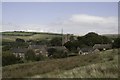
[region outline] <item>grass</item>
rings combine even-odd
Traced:
[[[3,32],[2,36],[2,40],[7,41],[14,41],[17,39],[15,38],[20,38],[25,40],[29,40],[29,39],[33,40],[37,40],[37,39],[41,40],[50,38],[50,39],[54,37],[57,37],[58,35],[58,37],[62,35],[58,34],[46,33],[39,33],[25,32]]]
[[[107,62],[105,63],[91,64],[91,65],[80,67],[75,68],[71,70],[64,70],[60,71],[62,70],[57,70],[52,72],[40,75],[36,75],[31,78],[118,78],[118,70],[117,72],[118,68],[118,64],[117,66],[115,62]]]
[[[11,65],[3,67],[3,75],[2,73],[3,78],[17,78],[32,77],[36,77],[34,78],[40,77],[44,77],[65,78],[74,77],[84,78],[88,77],[92,78],[105,77],[109,78],[110,77],[114,78],[117,77],[117,73],[118,67],[117,68],[118,54],[118,50],[109,50],[107,51],[103,51],[97,54],[92,54],[76,56],[72,57],[59,59],[55,59],[43,61],[35,62],[20,64]]]

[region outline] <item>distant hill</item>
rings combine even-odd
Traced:
[[[118,36],[118,34],[106,34],[102,35],[105,36],[109,38],[117,38]]]
[[[2,40],[7,41],[15,41],[16,38],[20,38],[26,40],[39,40],[50,39],[54,37],[60,37],[63,35],[56,33],[52,33],[38,32],[30,32],[18,31],[15,31],[11,32],[4,32],[0,33],[2,34]],[[103,36],[105,36],[109,38],[117,38],[118,36],[118,34],[103,34]],[[87,33],[86,32],[86,34],[87,34]],[[75,35],[74,34],[74,36],[75,36]]]
[[[20,38],[26,40],[38,40],[36,39],[41,40],[46,39],[50,39],[54,37],[61,37],[61,34],[53,33],[49,33],[35,32],[25,32],[19,31],[15,31],[13,32],[2,32],[2,40],[7,41],[15,41],[16,38]]]

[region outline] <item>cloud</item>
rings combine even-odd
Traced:
[[[102,34],[108,34],[112,33],[110,34],[118,33],[118,21],[116,17],[113,17],[109,16],[111,17],[106,17],[94,16],[82,14],[74,14],[76,15],[71,15],[73,16],[69,17],[69,19],[62,21],[64,22],[57,25],[63,27],[65,32],[70,32],[76,34],[85,34],[92,31],[95,32]],[[56,24],[55,26],[57,26]]]
[[[18,30],[31,31],[44,32],[48,32],[61,33],[61,30],[63,27],[64,33],[68,33],[81,35],[85,34],[89,32],[96,32],[100,34],[114,34],[118,33],[118,22],[117,17],[113,17],[111,16],[107,17],[95,16],[83,14],[75,14],[73,15],[72,15],[68,18],[61,21],[55,21],[54,23],[48,24],[22,24],[18,26],[19,25],[13,25],[9,23],[9,24],[3,26],[3,31],[8,30]]]

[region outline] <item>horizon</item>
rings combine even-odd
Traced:
[[[3,33],[6,32],[4,33],[9,32],[23,32],[32,33],[34,32],[27,31],[3,31],[5,32],[0,32],[1,33]],[[36,33],[40,33],[45,34],[43,33],[47,34],[45,33],[52,34],[58,34],[58,35],[62,34],[62,33],[58,33],[48,32],[35,32]],[[119,35],[119,33],[115,34],[110,34],[112,33],[106,34],[101,34],[94,32],[92,32],[97,34],[100,35]],[[74,34],[72,35],[79,36],[83,36],[89,33],[93,33],[91,32],[86,32],[85,34],[77,35],[78,34]],[[64,34],[69,34],[67,33],[63,33]]]
[[[34,2],[28,3],[30,2],[4,2],[2,5],[2,10],[3,18],[2,16],[3,24],[3,28],[1,32],[8,31],[17,31],[34,32],[38,32],[61,33],[61,29],[63,29],[65,34],[72,34],[79,35],[83,35],[89,32],[95,32],[99,34],[110,34],[110,33],[114,34],[118,34],[118,19],[117,21],[118,13],[118,6],[117,2],[70,2],[37,2],[39,3]]]

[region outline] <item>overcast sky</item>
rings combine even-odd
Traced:
[[[116,2],[75,2],[34,2],[6,2],[2,3],[2,18],[3,26],[2,31],[16,31],[20,30],[27,31],[46,32],[50,32],[61,33],[61,29],[63,28],[64,33],[69,33],[74,34],[81,35],[85,34],[89,32],[96,32],[100,34],[113,34],[118,33],[118,19],[117,21],[118,13],[118,3]]]

